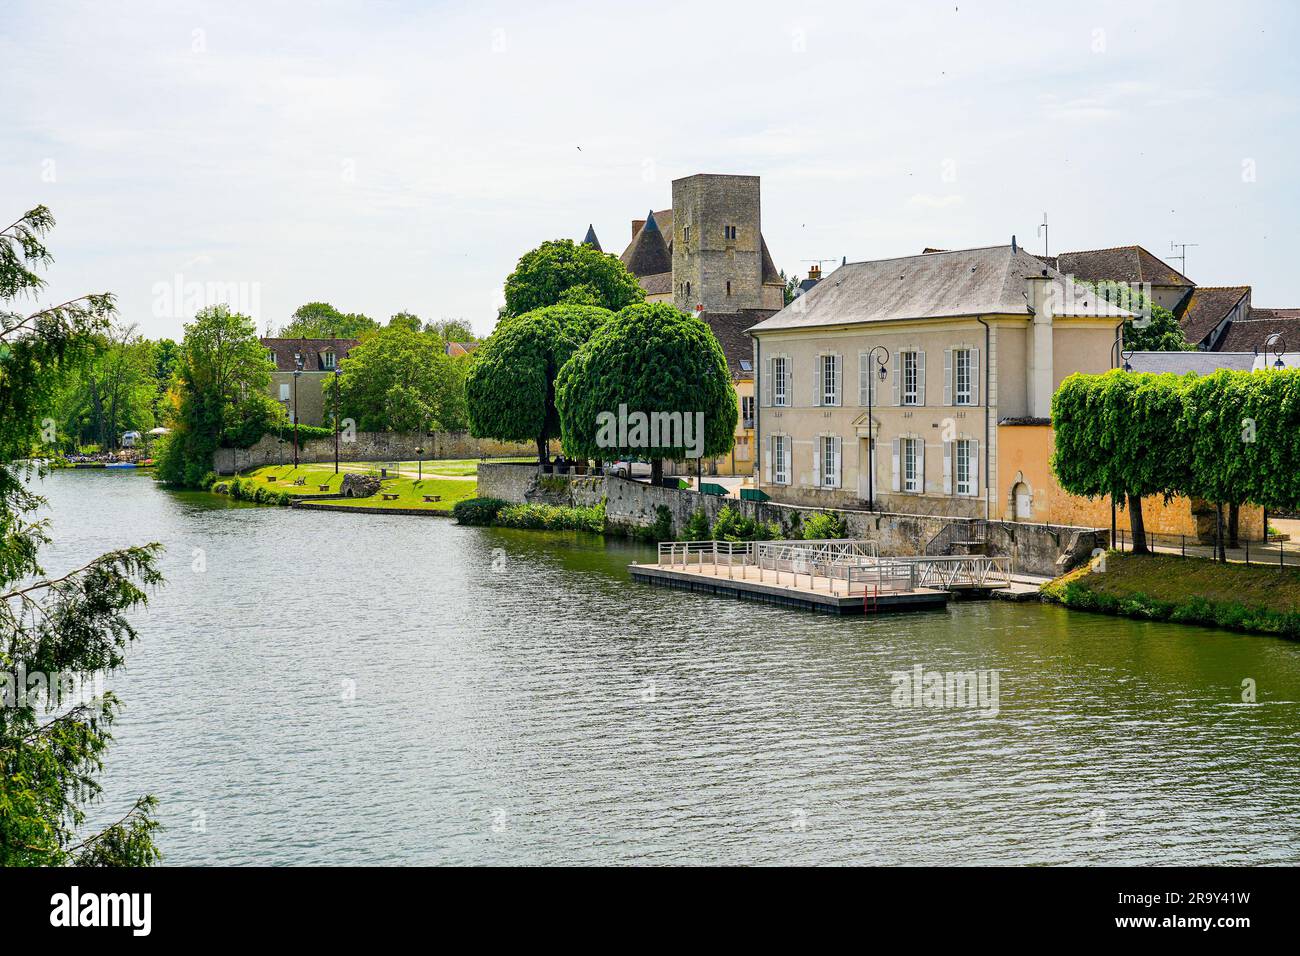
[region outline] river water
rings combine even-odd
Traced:
[[[166,545],[166,585],[137,619],[142,637],[111,685],[125,703],[92,821],[114,820],[141,793],[160,800],[165,864],[705,863],[1092,864],[1300,863],[1300,643],[1082,614],[1048,606],[975,601],[908,615],[842,619],[631,583],[624,568],[650,551],[589,536],[465,528],[443,519],[292,511],[161,490],[144,473],[55,472],[38,484],[49,500],[55,543],[43,556],[51,574],[111,548],[155,540]],[[893,672],[929,672],[997,672],[997,708],[897,706]],[[1242,702],[1245,679],[1256,681],[1257,703]]]

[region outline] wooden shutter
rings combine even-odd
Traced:
[[[943,488],[944,494],[949,495],[953,493],[954,482],[953,475],[953,447],[954,443],[951,441],[943,441]]]
[[[916,351],[917,371],[917,403],[920,407],[926,405],[925,351]]]
[[[832,486],[837,488],[841,486],[842,462],[842,442],[840,437],[834,437],[831,442],[832,446],[833,454]]]
[[[970,359],[970,383],[971,405],[977,405],[980,403],[980,374],[979,370],[980,354],[978,349],[972,349],[969,351]]]
[[[762,387],[762,402],[764,406],[771,407],[774,400],[773,367],[774,363],[772,358],[769,357],[764,360],[762,371],[763,380]]]
[[[869,392],[871,385],[869,354],[864,352],[859,354],[859,393],[858,404],[865,407],[869,402]]]
[[[901,405],[901,353],[895,352],[893,358],[893,404],[897,406]]]
[[[979,492],[978,446],[979,442],[973,439],[967,441],[968,456],[968,472],[970,476],[971,486],[971,496],[978,496]]]
[[[764,442],[763,458],[765,483],[771,484],[773,479],[773,438],[769,436]]]
[[[786,405],[792,408],[796,403],[794,402],[793,381],[793,363],[787,354],[784,358],[785,397]]]
[[[813,478],[812,485],[819,488],[821,484],[821,449],[822,439],[819,435],[814,442],[813,459]]]
[[[823,405],[824,384],[823,380],[824,356],[820,353],[816,356],[815,363],[814,390],[815,388],[813,405],[819,407]]]
[[[916,442],[917,453],[916,458],[917,464],[918,486],[918,493],[923,494],[926,492],[925,469],[925,443],[923,439],[919,438],[913,440]]]
[[[943,404],[948,407],[953,404],[953,349],[944,349],[944,371]]]
[[[901,440],[895,437],[892,441],[892,490],[898,493],[901,489],[901,464],[900,460],[901,452]]]
[[[844,384],[843,359],[843,354],[837,354],[833,356],[835,381],[834,406],[843,406]]]

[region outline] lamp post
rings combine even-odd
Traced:
[[[293,446],[294,460],[294,468],[297,469],[299,465],[299,420],[298,385],[303,363],[301,353],[295,355],[295,367],[293,371],[293,406],[294,428]]]
[[[422,482],[422,462],[423,448],[422,445],[416,447],[418,463],[418,480]]]
[[[336,476],[339,472],[340,446],[339,389],[340,383],[339,376],[341,371],[336,363],[333,373],[334,383],[335,455],[334,467]],[[335,360],[337,362],[337,356]]]
[[[875,439],[872,413],[874,385],[871,379],[871,374],[868,370],[867,393],[867,417],[868,439],[867,464],[868,484],[868,509],[874,512],[874,474],[875,466],[874,457]],[[872,361],[876,362],[879,380],[882,384],[886,377],[890,353],[885,346],[875,346],[868,353],[868,369],[870,369]]]
[[[1286,367],[1282,357],[1286,350],[1286,344],[1281,333],[1273,332],[1268,335],[1265,342],[1265,356],[1266,364],[1269,354],[1275,355],[1274,367],[1280,369]]]

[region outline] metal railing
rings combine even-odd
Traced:
[[[662,566],[686,568],[692,564],[699,566],[740,566],[752,563],[753,542],[739,542],[709,540],[705,541],[660,542],[658,546],[658,564]]]
[[[1282,567],[1300,565],[1300,543],[1281,539],[1286,536],[1270,535],[1266,541],[1239,533],[1235,547],[1224,530],[1224,551],[1227,562],[1236,563],[1271,565]],[[1160,554],[1213,560],[1216,556],[1216,546],[1212,535],[1205,539],[1193,535],[1153,532],[1145,532],[1144,537],[1148,550]],[[1117,551],[1132,552],[1135,542],[1132,532],[1119,528],[1114,544]]]
[[[934,556],[916,559],[912,562],[917,569],[917,586],[945,590],[957,588],[993,588],[1010,586],[1011,559],[1006,557],[993,557],[981,555],[963,556]]]

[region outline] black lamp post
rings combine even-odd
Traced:
[[[422,482],[422,464],[423,446],[417,446],[416,448],[418,463],[418,480]]]
[[[295,358],[295,368],[293,372],[293,399],[294,433],[293,443],[294,459],[294,468],[297,469],[299,465],[299,421],[298,384],[302,371],[302,357],[299,353]]]
[[[868,452],[867,457],[868,487],[868,508],[874,512],[874,456],[875,440],[872,413],[874,386],[868,371],[867,404]],[[878,375],[881,384],[885,381],[890,354],[885,346],[875,346],[868,353],[868,369],[872,361],[876,362]]]
[[[1265,355],[1266,363],[1269,354],[1275,355],[1274,367],[1280,369],[1286,367],[1282,357],[1286,350],[1286,344],[1282,335],[1277,332],[1273,332],[1266,338],[1265,345]]]
[[[339,390],[340,383],[339,376],[341,371],[336,363],[333,371],[334,381],[335,457],[335,474],[339,474],[340,444]],[[337,364],[337,352],[335,361]]]

